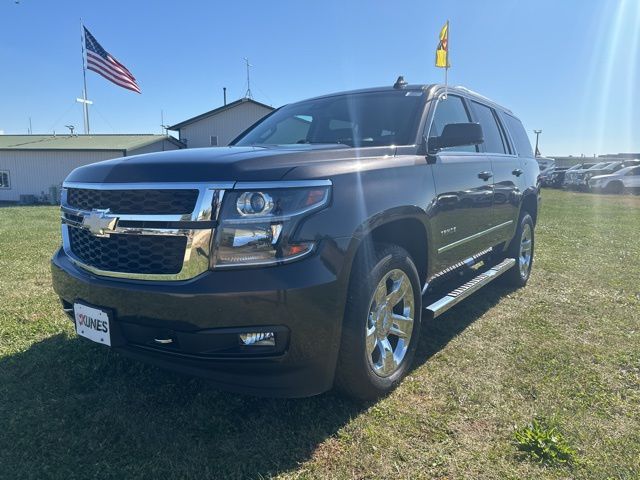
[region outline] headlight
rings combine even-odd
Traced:
[[[212,261],[213,268],[227,268],[237,266],[267,265],[281,263],[300,258],[312,252],[315,246],[314,242],[296,242],[291,238],[299,222],[311,213],[326,207],[330,199],[330,185],[323,184],[318,186],[268,189],[235,190],[227,192],[224,198],[215,240],[215,255]]]

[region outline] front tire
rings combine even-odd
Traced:
[[[520,288],[525,286],[529,279],[533,263],[535,241],[534,224],[532,219],[528,212],[524,212],[520,218],[516,233],[507,251],[507,258],[514,258],[517,264],[502,276],[503,283],[509,286]]]
[[[622,194],[624,191],[624,186],[622,182],[616,181],[611,181],[604,189],[605,193],[614,194]]]
[[[411,366],[420,333],[422,304],[419,279],[416,267],[407,251],[396,245],[373,244],[363,246],[354,261],[345,313],[339,358],[336,371],[335,387],[349,396],[364,400],[374,400],[388,393],[394,389]]]

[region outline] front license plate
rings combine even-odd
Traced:
[[[77,334],[96,342],[111,346],[110,329],[110,324],[108,315],[105,311],[79,303],[74,303],[74,313],[76,329]]]

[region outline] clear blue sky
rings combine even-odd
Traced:
[[[222,104],[222,86],[227,86],[230,101],[243,96],[246,88],[243,57],[248,56],[252,64],[252,90],[256,99],[275,106],[318,94],[348,89],[391,84],[400,73],[411,83],[442,82],[442,71],[432,66],[438,31],[447,18],[451,21],[451,83],[465,85],[509,107],[521,117],[527,129],[542,128],[541,149],[543,154],[587,154],[640,150],[640,0],[513,0],[299,1],[214,2],[210,1],[147,2],[111,0],[107,2],[31,0],[0,0],[0,129],[7,133],[26,133],[31,115],[34,133],[63,132],[69,122],[82,131],[81,106],[74,101],[81,93],[80,16],[101,44],[135,74],[143,91],[141,96],[115,86],[92,72],[87,72],[89,96],[95,103],[90,116],[94,133],[160,133],[160,111],[164,109],[165,123],[173,124]]]

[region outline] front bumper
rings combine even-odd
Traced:
[[[331,388],[337,359],[348,279],[348,274],[344,266],[344,252],[349,241],[345,240],[322,241],[316,254],[304,260],[276,267],[208,272],[194,279],[185,281],[165,282],[122,280],[96,276],[76,266],[61,248],[52,259],[53,287],[67,309],[78,301],[106,309],[112,313],[112,348],[129,356],[175,371],[209,378],[224,389],[267,396],[298,397],[315,395]],[[273,349],[258,347],[238,347],[238,332],[276,330],[277,346]],[[159,336],[176,339],[169,345],[160,345],[153,340]]]

